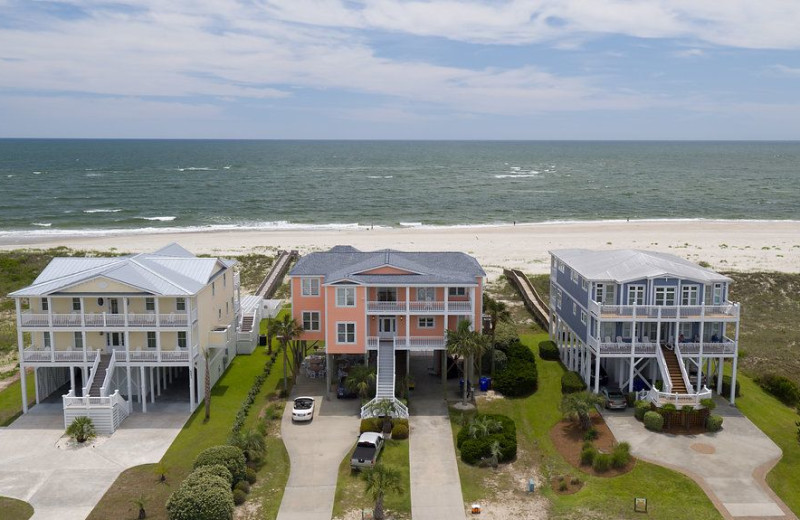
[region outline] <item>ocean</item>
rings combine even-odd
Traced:
[[[0,139],[0,234],[93,234],[235,228],[243,229],[466,226],[537,222],[636,219],[714,219],[789,220],[800,219],[800,142],[573,142],[419,141],[269,141]]]

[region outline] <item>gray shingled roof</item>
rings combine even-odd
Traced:
[[[620,283],[643,279],[667,276],[703,282],[726,282],[732,279],[672,254],[639,250],[614,250],[560,249],[549,252],[575,270],[586,279],[600,281],[613,281]]]
[[[302,257],[290,272],[290,276],[321,276],[325,278],[324,283],[334,283],[347,280],[365,284],[423,284],[476,285],[476,277],[485,277],[485,273],[475,258],[461,252],[404,252],[386,249],[372,252],[362,252],[350,246],[337,246],[328,251],[312,253]],[[381,275],[360,273],[385,266],[389,266],[409,271],[415,274],[405,275]]]
[[[59,292],[72,286],[100,277],[128,285],[149,294],[168,296],[193,295],[203,288],[221,268],[233,266],[235,261],[212,258],[198,258],[177,244],[173,243],[155,252],[110,258],[54,258],[30,286],[13,292],[8,296],[42,296]]]

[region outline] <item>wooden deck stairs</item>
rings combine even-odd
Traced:
[[[683,380],[678,359],[674,351],[662,345],[661,348],[667,367],[672,385],[672,393],[681,394],[687,394],[689,393]]]
[[[89,397],[101,397],[101,388],[105,379],[107,371],[111,358],[111,354],[101,354],[96,374],[95,373],[89,393]]]

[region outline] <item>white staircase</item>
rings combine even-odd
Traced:
[[[377,402],[388,400],[393,402],[395,411],[392,415],[395,417],[408,418],[408,409],[402,402],[395,398],[395,358],[394,343],[392,339],[379,341],[377,353],[377,363],[376,394],[375,398],[362,407],[361,417],[364,418],[372,417],[376,415],[374,408]]]

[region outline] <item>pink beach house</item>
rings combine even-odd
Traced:
[[[462,319],[479,325],[482,314],[482,297],[485,273],[477,261],[467,254],[456,252],[405,252],[390,250],[363,252],[349,246],[337,246],[328,251],[312,253],[300,259],[290,273],[292,310],[293,316],[305,329],[301,339],[324,342],[327,366],[336,368],[338,358],[361,356],[377,368],[377,390],[375,399],[394,399],[395,376],[408,374],[410,353],[425,353],[429,358],[431,372],[446,375],[446,330],[454,329]],[[338,375],[333,368],[327,371],[327,392]],[[369,415],[365,408],[361,415]]]

